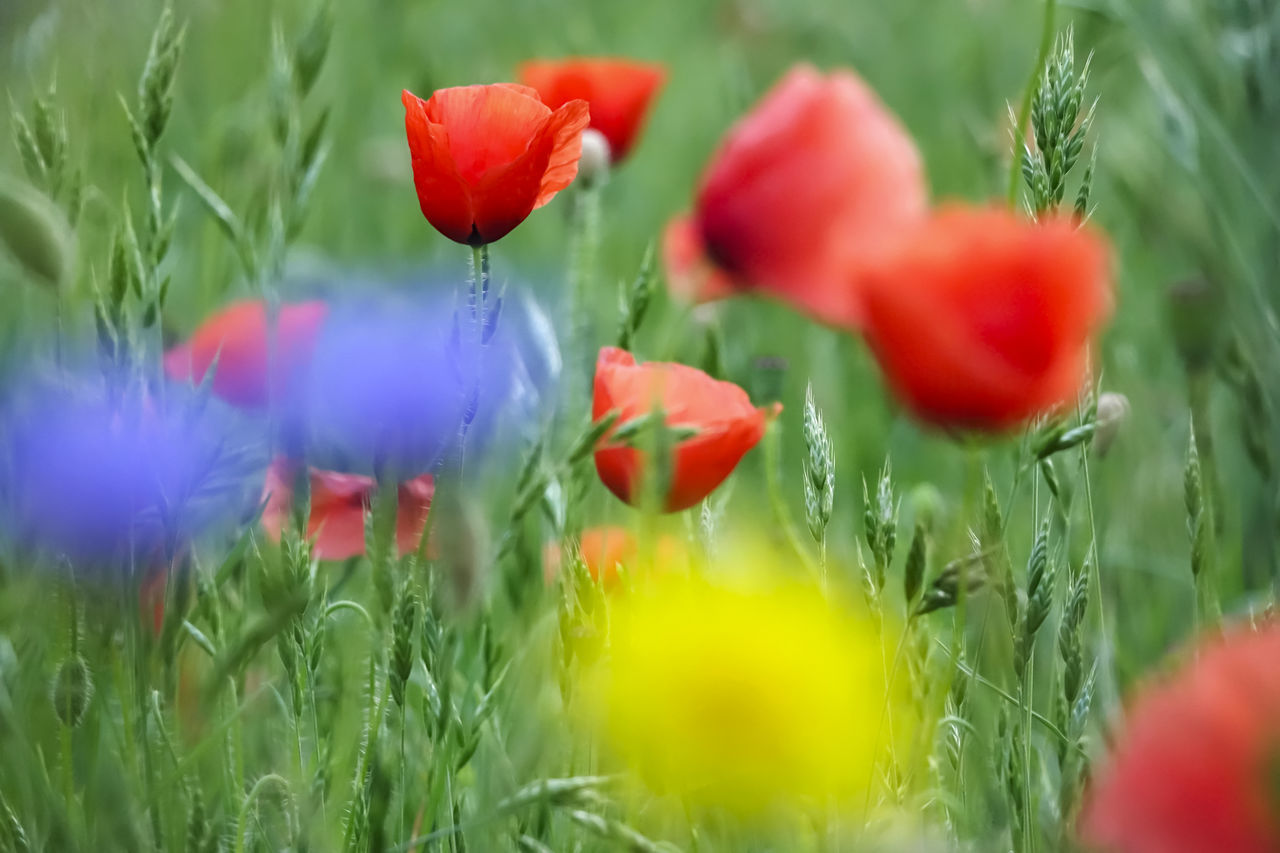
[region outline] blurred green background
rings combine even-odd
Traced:
[[[654,0],[635,3],[580,0],[472,0],[468,3],[339,0],[332,51],[311,102],[331,107],[332,150],[291,260],[324,272],[338,288],[352,272],[434,269],[465,276],[467,251],[436,234],[420,215],[409,175],[399,91],[511,79],[521,59],[575,54],[636,56],[665,63],[670,75],[637,149],[606,187],[598,285],[602,318],[668,217],[688,206],[700,171],[725,128],[795,61],[856,68],[909,127],[923,153],[935,198],[998,199],[1004,195],[1011,143],[1009,105],[1018,103],[1037,53],[1043,4],[1026,0]],[[1201,389],[1217,476],[1221,583],[1228,609],[1248,609],[1249,591],[1269,587],[1275,574],[1276,483],[1242,441],[1240,394],[1210,364],[1189,380],[1168,306],[1171,285],[1194,280],[1178,305],[1219,358],[1232,338],[1262,377],[1268,406],[1276,388],[1280,193],[1280,7],[1262,0],[1085,0],[1060,7],[1059,29],[1073,24],[1079,58],[1094,52],[1088,97],[1097,97],[1095,218],[1116,246],[1116,314],[1099,350],[1103,389],[1126,393],[1133,411],[1115,447],[1092,468],[1103,578],[1122,682],[1189,633],[1193,601],[1181,481],[1188,436],[1189,384]],[[861,511],[861,484],[891,455],[899,488],[934,483],[944,498],[939,562],[967,552],[965,501],[986,463],[1002,492],[1007,492],[1016,443],[969,442],[921,430],[895,410],[862,343],[809,323],[779,306],[749,299],[720,308],[729,376],[762,397],[781,395],[786,498],[800,519],[800,415],[805,383],[811,380],[836,442],[837,494],[832,546],[837,557],[852,560]],[[139,171],[117,92],[133,100],[159,0],[0,0],[0,72],[10,99],[21,110],[56,79],[56,102],[67,114],[72,161],[85,164],[88,188],[79,236],[77,323],[89,334],[89,282],[104,275],[109,237],[124,202],[143,208]],[[184,158],[239,211],[249,204],[271,162],[267,82],[273,23],[295,35],[312,13],[309,0],[179,0],[174,9],[188,27],[172,122],[161,147]],[[185,335],[209,309],[248,293],[232,252],[193,194],[169,171],[164,195],[181,199],[167,328]],[[495,276],[531,289],[560,317],[568,208],[562,197],[493,248]],[[667,303],[645,326],[638,353],[699,363],[703,336],[687,312]],[[0,265],[10,331],[31,306],[15,268]],[[760,503],[761,453],[745,462],[733,500]],[[0,113],[0,172],[21,174],[7,109]],[[1034,522],[1023,500],[1011,525],[1025,548]],[[1089,543],[1077,535],[1070,557],[1081,560]]]

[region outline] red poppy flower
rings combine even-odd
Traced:
[[[1107,247],[1103,238],[1067,219],[1030,223],[1003,209],[944,208],[882,257],[881,262],[850,274],[859,280],[866,312],[865,335],[895,393],[920,418],[943,427],[999,431],[1016,425],[1073,398],[1085,377],[1091,338],[1111,310]]]
[[[672,293],[686,301],[697,304],[713,301],[732,296],[736,289],[733,277],[723,269],[707,262],[705,249],[694,222],[690,217],[677,217],[669,222],[663,233],[663,262],[666,269],[668,286]]]
[[[1082,815],[1081,835],[1100,850],[1122,853],[1265,853],[1280,850],[1280,790],[1275,786],[1280,763],[1280,625],[1272,622],[1255,631],[1238,629],[1212,641],[1168,681],[1144,689],[1132,705],[1113,755],[1095,778]]]
[[[266,312],[262,300],[247,300],[234,303],[206,320],[185,343],[171,349],[164,356],[165,373],[173,379],[200,382],[216,359],[217,367],[212,383],[212,392],[234,404],[246,407],[261,407],[268,403],[273,394],[286,393],[298,379],[312,353],[327,307],[323,302],[313,301],[281,306],[276,322],[271,355],[273,360],[272,381],[267,380],[268,345]]]
[[[590,109],[590,127],[603,135],[609,144],[611,162],[618,163],[628,154],[643,123],[653,98],[665,79],[665,72],[660,65],[623,59],[595,58],[575,58],[556,61],[541,60],[522,63],[518,72],[520,82],[535,89],[549,108],[556,109],[576,99],[587,101]]]
[[[518,226],[533,210],[545,204],[574,180],[581,151],[581,132],[588,124],[588,107],[585,101],[571,101],[553,111],[542,102],[535,90],[514,83],[443,88],[424,101],[406,90],[402,93],[415,185],[423,214],[436,229],[455,242],[477,245],[496,241]]]
[[[618,567],[635,570],[640,548],[636,538],[627,528],[615,525],[606,525],[586,529],[581,533],[578,545],[591,580],[602,583],[607,588],[613,588],[618,582]],[[687,560],[687,554],[678,539],[668,535],[663,535],[657,538],[654,566],[659,571],[678,565]],[[544,573],[547,583],[552,582],[558,574],[562,564],[564,549],[558,543],[549,543],[544,551]]]
[[[376,489],[375,481],[369,477],[310,469],[310,515],[307,525],[307,537],[312,540],[315,557],[325,560],[341,560],[365,554],[365,515]],[[396,526],[396,544],[401,554],[417,549],[427,524],[430,506],[434,492],[434,479],[429,473],[403,483],[399,487]],[[293,467],[288,461],[277,460],[268,471],[264,493],[268,497],[261,524],[272,539],[278,540],[290,517],[292,497]]]
[[[857,325],[862,315],[856,291],[850,288],[846,272],[888,238],[925,215],[927,196],[920,157],[909,135],[858,76],[844,70],[825,75],[804,64],[790,71],[751,112],[731,128],[703,177],[693,213],[687,224],[679,220],[666,234],[684,245],[666,249],[666,256],[679,262],[667,270],[678,291],[712,299],[722,287],[706,293],[701,279],[716,266],[740,289],[755,289],[784,300],[821,321],[839,325]]]
[[[653,362],[638,365],[631,353],[608,346],[600,351],[594,380],[593,417],[598,420],[613,409],[620,413],[620,422],[649,414],[657,405],[663,409],[668,427],[696,427],[698,434],[679,443],[675,448],[671,483],[663,504],[668,513],[685,509],[704,499],[729,476],[739,461],[762,437],[769,420],[782,410],[779,404],[766,408],[753,407],[745,391],[731,383],[716,380],[701,371],[681,364]],[[604,484],[623,501],[633,504],[643,496],[641,480],[645,467],[645,453],[635,448],[610,443],[607,435],[595,453],[596,470]]]
[[[139,601],[143,623],[149,625],[157,637],[162,633],[170,573],[167,566],[162,565],[149,571],[139,588]]]

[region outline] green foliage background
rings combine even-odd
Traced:
[[[1278,385],[1280,274],[1280,14],[1260,0],[1078,0],[1059,7],[1059,29],[1073,24],[1078,54],[1094,53],[1088,98],[1098,97],[1094,218],[1115,245],[1116,311],[1099,349],[1102,389],[1126,394],[1133,410],[1111,452],[1091,466],[1101,572],[1112,647],[1097,654],[1114,666],[1114,683],[1104,676],[1104,708],[1191,633],[1195,603],[1182,491],[1190,409],[1197,406],[1199,439],[1213,457],[1216,582],[1228,617],[1260,610],[1274,595],[1278,478],[1264,467],[1278,436],[1269,414]],[[916,137],[936,199],[1002,199],[1011,146],[1009,110],[1027,85],[1040,39],[1042,4],[1025,0],[661,0],[471,0],[467,3],[344,0],[337,4],[332,50],[313,97],[331,108],[332,151],[291,259],[291,270],[316,272],[336,288],[366,272],[432,269],[462,281],[468,253],[438,235],[422,220],[409,179],[399,91],[511,79],[521,59],[576,54],[634,56],[663,62],[670,73],[642,140],[605,189],[597,307],[602,329],[612,329],[616,282],[630,279],[668,217],[688,207],[700,172],[725,128],[795,61],[856,68]],[[770,390],[782,399],[782,487],[792,513],[802,519],[800,418],[805,384],[811,381],[834,443],[838,486],[831,535],[832,563],[854,566],[862,520],[860,480],[873,481],[887,455],[904,494],[931,483],[942,496],[936,564],[967,554],[984,464],[1006,495],[1018,442],[973,442],[922,430],[895,409],[862,343],[762,301],[745,299],[723,308],[727,373],[761,400]],[[137,211],[143,204],[136,159],[116,92],[132,98],[160,3],[87,0],[5,0],[0,7],[0,80],[19,109],[56,79],[56,104],[67,113],[72,163],[84,163],[88,184],[69,322],[90,335],[89,284],[105,275],[110,233],[125,199]],[[162,148],[190,162],[237,210],[248,208],[270,162],[266,83],[273,21],[296,34],[312,12],[305,0],[178,0],[174,12],[188,25],[172,120]],[[173,284],[164,325],[172,338],[186,334],[204,314],[231,298],[250,295],[230,248],[190,191],[169,171],[165,197],[182,199],[171,257]],[[561,312],[568,207],[561,198],[493,248],[494,271]],[[687,312],[663,299],[636,346],[641,356],[700,363],[705,341]],[[11,355],[40,330],[48,295],[29,289],[18,267],[0,260],[1,327]],[[1267,396],[1263,450],[1251,453],[1243,439],[1247,404],[1218,368],[1232,340],[1256,370]],[[729,514],[764,511],[762,453],[756,452],[738,474]],[[1036,522],[1025,499],[1014,506],[1009,543],[1015,566],[1023,565]],[[1214,356],[1206,370],[1187,372],[1185,334],[1205,334]],[[1198,278],[1213,297],[1171,307],[1170,287]],[[14,633],[22,608],[0,602],[0,633]],[[0,144],[0,173],[22,174],[17,150]],[[621,517],[602,487],[593,483],[599,518]],[[1076,536],[1067,559],[1082,560],[1089,541]],[[0,139],[11,138],[10,117],[0,110]]]

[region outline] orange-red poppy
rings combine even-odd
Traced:
[[[593,416],[597,421],[610,411],[619,411],[619,423],[649,414],[660,407],[668,427],[693,427],[698,433],[676,444],[669,488],[663,499],[663,507],[668,513],[685,509],[704,499],[728,477],[743,456],[760,441],[770,419],[782,409],[778,403],[762,409],[752,405],[745,391],[732,383],[719,381],[694,368],[674,363],[652,362],[637,364],[632,353],[608,346],[599,352],[594,381]],[[595,464],[601,480],[619,499],[634,504],[643,498],[642,479],[646,470],[646,453],[636,448],[615,443],[607,435],[595,452]]]
[[[163,627],[170,574],[170,567],[162,565],[157,568],[152,568],[145,576],[139,588],[139,601],[143,623],[150,626],[155,636],[160,636]]]
[[[927,193],[921,161],[911,137],[860,78],[848,70],[824,74],[803,64],[790,71],[755,108],[731,128],[703,176],[692,215],[668,228],[668,276],[676,291],[699,300],[720,296],[727,281],[740,290],[757,290],[781,299],[821,321],[842,326],[858,326],[862,314],[855,289],[849,288],[847,270],[927,212]],[[706,276],[717,267],[728,276],[708,285]]]
[[[518,226],[533,210],[545,204],[574,180],[581,151],[581,133],[589,121],[586,101],[571,101],[553,111],[528,87],[505,83],[438,89],[426,101],[405,90],[402,94],[415,185],[423,214],[434,227],[451,240],[475,246],[496,241]]]
[[[273,397],[287,392],[298,380],[310,357],[327,310],[323,302],[311,301],[281,306],[275,322],[274,337],[269,347],[265,306],[261,300],[246,300],[233,303],[201,324],[188,341],[169,350],[164,357],[164,368],[169,378],[201,382],[216,359],[217,367],[212,382],[212,392],[235,405],[254,408],[266,405]],[[267,366],[269,359],[272,363],[270,383]]]
[[[548,107],[555,109],[577,99],[588,102],[590,110],[590,127],[604,136],[608,143],[612,162],[619,162],[629,153],[642,126],[654,97],[665,79],[665,70],[658,64],[618,58],[571,58],[562,60],[537,60],[523,63],[517,72],[520,82],[535,89]]]
[[[312,541],[314,556],[324,560],[341,560],[362,555],[365,551],[365,516],[376,490],[376,483],[371,477],[311,469],[309,473],[310,507],[306,535]],[[395,533],[399,553],[410,553],[418,547],[428,522],[429,511],[434,492],[433,475],[425,474],[400,484],[398,492],[398,509]],[[277,460],[268,471],[264,492],[267,501],[262,520],[263,528],[273,540],[278,540],[290,518],[295,467],[285,460]]]
[[[592,580],[603,584],[606,589],[614,588],[619,580],[618,567],[635,571],[640,553],[639,543],[631,531],[619,525],[604,525],[586,529],[580,535],[578,545],[582,559]],[[661,571],[675,568],[687,562],[687,554],[678,539],[669,535],[660,535],[657,540],[652,560],[654,570]],[[559,572],[566,554],[565,548],[557,543],[549,543],[544,551],[544,573],[547,583],[553,581]]]
[[[882,256],[879,263],[849,273],[861,292],[866,311],[865,335],[896,395],[921,419],[946,428],[1001,431],[1073,399],[1085,378],[1091,339],[1110,312],[1111,294],[1107,246],[1102,236],[1067,219],[1029,222],[1004,209],[973,209],[956,206],[943,209]]]
[[[1280,625],[1269,623],[1256,630],[1236,629],[1210,642],[1169,680],[1143,689],[1132,704],[1112,754],[1097,771],[1082,814],[1081,833],[1085,841],[1098,849],[1120,853],[1259,853],[1280,850],[1280,807],[1275,784],[1280,752]]]

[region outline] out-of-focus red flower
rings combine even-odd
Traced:
[[[755,108],[732,127],[705,172],[691,217],[675,222],[667,231],[668,277],[676,292],[700,301],[722,295],[724,279],[706,284],[707,273],[718,266],[738,290],[758,290],[783,300],[825,323],[857,327],[862,315],[856,289],[850,287],[847,269],[872,255],[882,243],[926,214],[927,194],[921,160],[910,136],[865,83],[849,70],[823,74],[804,64],[790,71]]]
[[[549,108],[556,109],[574,100],[583,100],[589,103],[591,128],[603,135],[609,144],[611,162],[618,163],[629,153],[642,126],[652,101],[665,79],[664,69],[658,64],[618,58],[571,58],[557,61],[540,60],[523,63],[517,72],[520,82],[535,89]]]
[[[216,358],[217,368],[211,385],[214,393],[235,405],[254,408],[266,405],[273,396],[288,392],[298,380],[312,354],[327,308],[323,302],[311,301],[280,306],[269,356],[266,311],[262,300],[244,300],[232,304],[209,318],[199,326],[188,341],[169,350],[164,357],[165,372],[171,379],[201,382]],[[267,368],[269,357],[272,362],[270,383]]]
[[[1103,237],[1066,219],[1028,222],[1006,209],[944,208],[885,253],[878,264],[854,271],[866,310],[865,335],[896,395],[921,419],[946,428],[1000,431],[1073,399],[1085,378],[1091,338],[1110,313],[1111,297],[1108,251]]]
[[[1085,805],[1080,826],[1083,839],[1100,850],[1121,853],[1263,853],[1280,850],[1280,789],[1275,785],[1280,764],[1280,624],[1268,623],[1255,631],[1238,629],[1207,643],[1189,663],[1165,682],[1148,686],[1134,700],[1112,755],[1096,776]]]
[[[162,567],[148,574],[139,588],[139,601],[143,624],[149,624],[156,636],[160,635],[164,621],[169,573],[166,568]]]
[[[376,491],[376,482],[370,477],[310,469],[310,512],[306,534],[312,542],[315,556],[324,560],[341,560],[365,554],[365,515]],[[400,553],[409,553],[417,548],[427,524],[430,506],[434,492],[433,475],[425,474],[399,485],[396,527],[396,543]],[[277,540],[290,520],[294,466],[285,460],[277,460],[268,471],[264,492],[267,501],[261,524],[272,539]]]
[[[636,537],[626,528],[615,524],[584,529],[579,539],[580,553],[592,580],[603,584],[606,589],[612,589],[618,582],[618,567],[622,566],[624,570],[636,570],[640,549]],[[669,535],[660,535],[657,540],[652,557],[654,570],[659,572],[676,567],[687,562],[687,554],[678,539]],[[567,554],[563,546],[557,543],[548,543],[544,551],[544,573],[547,583],[552,582],[558,574]]]
[[[689,508],[706,497],[729,476],[741,458],[760,440],[770,419],[782,409],[778,403],[766,408],[753,407],[745,391],[732,383],[716,380],[701,371],[681,364],[656,362],[637,364],[632,353],[608,346],[600,351],[594,379],[593,418],[598,420],[614,409],[620,413],[619,423],[649,414],[657,407],[662,407],[668,427],[694,427],[699,433],[675,445],[671,482],[663,503],[665,511],[672,512]],[[645,453],[635,448],[613,443],[607,435],[595,452],[595,465],[602,482],[620,499],[633,504],[642,498],[642,479],[646,469]]]
[[[574,180],[581,151],[581,133],[589,121],[586,101],[570,101],[554,111],[543,103],[534,89],[506,83],[440,89],[424,100],[405,90],[402,94],[415,185],[424,217],[440,232],[456,242],[474,245],[495,242],[519,225],[535,209],[542,206]]]
[[[708,302],[732,296],[735,292],[734,278],[723,269],[707,261],[705,249],[694,222],[691,217],[677,217],[669,222],[663,232],[663,262],[666,269],[669,289],[677,296],[684,300],[695,304]]]

